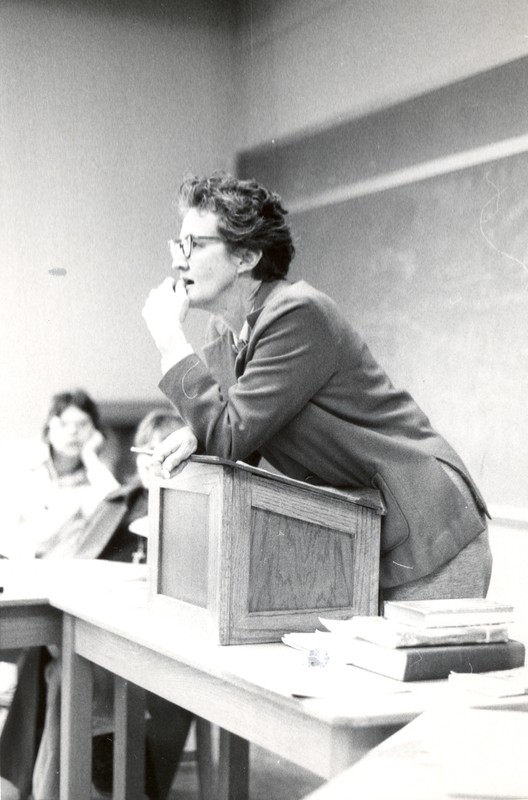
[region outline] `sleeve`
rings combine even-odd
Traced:
[[[329,379],[335,369],[337,348],[333,331],[327,313],[314,302],[298,302],[277,310],[263,322],[260,317],[248,345],[248,359],[243,373],[225,395],[207,367],[196,355],[189,356],[170,370],[160,382],[160,387],[195,433],[206,454],[235,460],[244,459],[272,438],[297,415]]]
[[[80,497],[80,506],[83,514],[86,518],[91,515],[101,500],[103,500],[108,494],[117,489],[120,485],[108,467],[102,461],[99,457],[94,457],[86,467],[87,480],[89,485]]]

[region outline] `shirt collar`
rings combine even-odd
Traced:
[[[247,316],[246,320],[250,330],[253,328],[266,303],[270,297],[276,290],[287,282],[285,278],[267,282],[262,282],[256,293],[253,305],[251,310]]]

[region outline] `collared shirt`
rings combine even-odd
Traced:
[[[0,552],[7,557],[52,557],[54,546],[68,536],[76,536],[84,527],[86,520],[105,496],[119,485],[109,470],[101,463],[97,470],[87,471],[83,466],[68,475],[58,475],[47,447],[43,454],[33,461],[29,467],[17,474],[10,488],[7,513],[0,536]]]

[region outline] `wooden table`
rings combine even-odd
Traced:
[[[134,758],[144,745],[143,690],[152,691],[220,726],[223,732],[223,770],[211,798],[244,797],[244,781],[232,771],[247,758],[250,741],[331,780],[308,797],[312,800],[339,800],[353,796],[368,800],[448,800],[445,764],[437,749],[439,732],[452,729],[456,709],[445,681],[402,684],[348,666],[350,692],[324,698],[301,699],[291,696],[304,675],[300,654],[280,644],[231,646],[213,645],[193,631],[148,606],[144,567],[101,562],[9,564],[0,562],[0,649],[3,658],[17,648],[61,643],[64,629],[63,720],[61,790],[62,800],[88,800],[91,792],[91,663],[101,664],[116,676],[116,776],[114,798],[132,800],[143,795],[143,758]],[[523,697],[512,704],[525,704]]]
[[[501,798],[528,798],[528,772],[526,766],[526,739],[528,732],[528,714],[494,709],[482,711],[447,706],[440,710],[425,712],[371,751],[365,758],[307,796],[305,800],[341,800],[345,798],[360,798],[364,800],[447,800],[462,796],[470,796],[476,800],[497,800]],[[526,706],[526,698],[514,701],[510,698],[501,702],[513,708],[516,704]],[[467,736],[467,723],[473,713],[480,715],[472,720],[473,736]]]
[[[0,559],[0,650],[3,660],[8,660],[8,651],[18,649],[45,645],[60,644],[62,637],[62,612],[51,605],[49,601],[50,592],[60,586],[66,591],[76,591],[84,586],[103,585],[142,580],[146,578],[146,567],[142,565],[133,565],[114,562],[87,560],[56,560],[24,559],[16,560]]]
[[[302,671],[299,653],[281,644],[217,646],[200,637],[197,630],[180,624],[175,617],[153,609],[147,602],[147,587],[129,586],[103,592],[96,590],[88,596],[61,590],[52,593],[50,602],[64,612],[61,795],[64,800],[90,800],[91,723],[91,662],[102,666],[116,675],[115,798],[130,800],[141,796],[143,758],[133,758],[134,744],[142,741],[141,690],[151,691],[187,709],[233,735],[238,742],[253,742],[327,779],[339,773],[425,709],[442,701],[446,688],[445,681],[403,685],[349,666],[349,696],[303,699],[291,696]],[[215,800],[229,796],[229,787],[224,784],[216,787]]]
[[[3,590],[0,594],[0,646],[1,660],[7,661],[14,657],[19,649],[44,645],[59,644],[62,637],[62,615],[60,611],[51,607],[48,600],[49,591],[48,572],[45,564],[43,569],[37,568],[44,563],[39,561],[37,567],[34,562],[13,562],[2,559],[0,563],[0,586]]]

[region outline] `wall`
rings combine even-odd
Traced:
[[[360,331],[395,383],[409,390],[440,430],[460,453],[489,503],[528,509],[528,454],[525,444],[528,433],[528,412],[523,399],[528,391],[528,276],[526,219],[528,168],[528,116],[524,89],[528,80],[528,58],[524,57],[370,115],[266,147],[262,145],[241,154],[238,168],[241,175],[254,175],[285,197],[296,239],[297,255],[292,267],[292,277],[302,277],[335,298],[352,325]]]
[[[441,3],[422,0],[268,0],[160,2],[153,0],[4,0],[0,5],[0,98],[1,138],[0,257],[4,287],[0,332],[0,370],[9,389],[0,399],[0,441],[38,433],[43,406],[52,390],[81,382],[101,400],[157,400],[158,361],[139,313],[148,290],[165,276],[169,263],[165,240],[174,233],[175,217],[170,198],[182,172],[233,166],[237,151],[357,116],[527,53],[528,8],[524,0],[445,0]],[[192,320],[193,340],[199,342],[203,319],[196,313]]]
[[[240,0],[242,53],[247,63],[241,88],[245,112],[243,133],[247,147],[281,140],[299,132],[330,125],[342,119],[360,116],[528,54],[528,4],[520,0],[388,0]]]
[[[3,282],[0,367],[5,387],[0,400],[0,439],[38,434],[44,406],[51,392],[80,383],[102,400],[162,399],[156,385],[160,375],[157,354],[140,314],[149,289],[163,280],[170,267],[167,239],[178,231],[172,199],[182,173],[232,166],[237,126],[233,124],[233,27],[229,3],[200,1],[172,3],[124,1],[36,2],[4,0],[0,6],[0,96],[1,142],[0,259]]]
[[[491,598],[511,603],[515,609],[515,624],[511,626],[510,632],[511,638],[515,638],[523,642],[528,650],[528,589],[524,566],[527,562],[528,554],[528,516],[513,523],[509,519],[498,517],[490,524],[490,542],[493,554],[493,569],[489,592]]]

